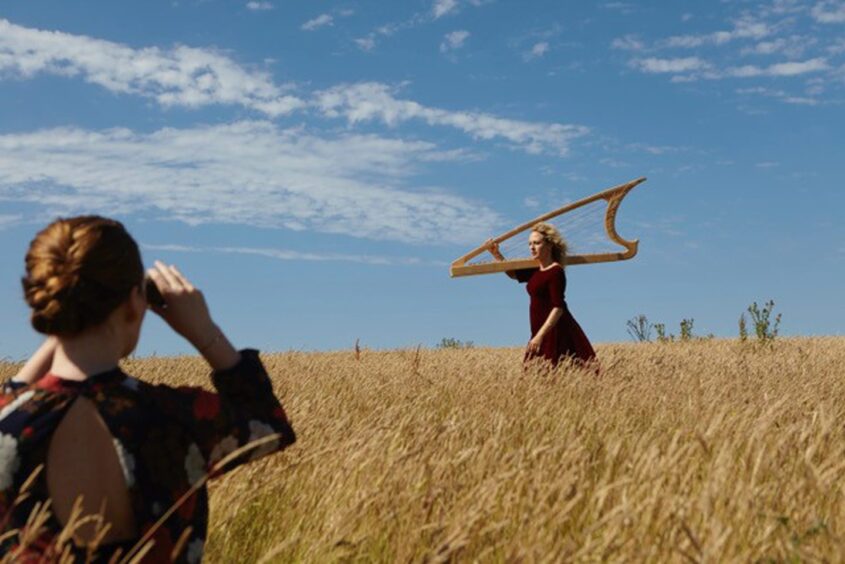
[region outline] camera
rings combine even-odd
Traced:
[[[148,275],[145,279],[145,293],[147,301],[151,306],[163,309],[167,304],[155,283]]]

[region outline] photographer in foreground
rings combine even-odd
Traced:
[[[38,234],[29,246],[23,285],[33,327],[49,338],[0,394],[0,517],[5,531],[23,530],[37,503],[51,502],[51,516],[20,557],[51,556],[57,534],[73,520],[73,505],[81,495],[83,516],[102,514],[109,527],[97,542],[96,559],[108,560],[118,549],[124,556],[141,540],[151,539],[154,544],[143,560],[195,562],[202,558],[208,519],[208,496],[204,483],[212,469],[219,473],[292,444],[296,438],[255,350],[237,351],[213,321],[203,296],[175,267],[157,263],[145,278],[138,246],[119,222],[93,215],[56,220]],[[215,394],[198,387],[174,387],[150,384],[125,374],[117,363],[135,349],[147,308],[162,317],[176,333],[187,339],[209,363]],[[76,527],[74,551],[83,556],[97,533],[93,522]],[[247,449],[219,468],[221,460],[243,446],[262,439],[257,448]],[[0,551],[9,554],[24,535],[8,536]],[[26,481],[35,476],[23,501],[18,496]],[[148,295],[158,303],[151,306]]]

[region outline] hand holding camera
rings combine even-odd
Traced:
[[[156,261],[154,267],[148,270],[147,274],[151,282],[147,284],[146,293],[148,301],[153,311],[164,319],[172,329],[185,338],[204,356],[215,369],[227,368],[237,362],[239,355],[219,328],[213,321],[203,295],[175,266]]]

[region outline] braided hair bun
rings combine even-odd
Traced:
[[[37,234],[31,243],[25,259],[26,273],[22,280],[25,298],[31,309],[31,325],[42,334],[72,336],[101,323],[122,303],[127,299],[132,289],[142,283],[143,269],[138,246],[120,222],[97,216],[81,216],[67,219],[58,219]]]

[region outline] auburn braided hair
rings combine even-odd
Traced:
[[[25,298],[31,309],[31,323],[36,330],[44,334],[72,336],[101,323],[122,303],[127,299],[132,289],[143,282],[143,267],[138,246],[120,222],[98,216],[80,216],[66,219],[57,219],[37,234],[30,244],[25,261],[26,273],[22,280]]]

